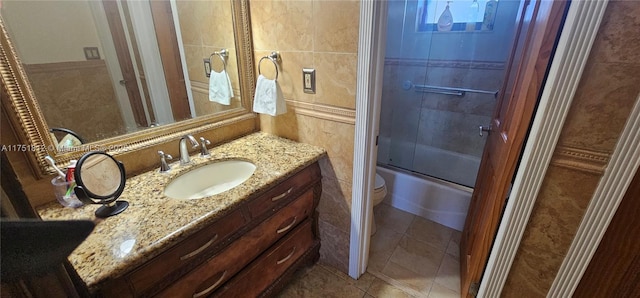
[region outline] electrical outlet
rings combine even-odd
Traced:
[[[305,68],[304,67],[302,71],[303,75],[303,89],[305,93],[315,94],[315,88],[316,90],[315,81],[315,69]]]

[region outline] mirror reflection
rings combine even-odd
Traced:
[[[72,146],[76,143],[89,143],[157,126],[206,115],[242,108],[231,4],[230,1],[173,1],[53,0],[48,1],[2,1],[0,13],[49,127],[69,130],[75,133],[73,142],[63,139],[66,135],[56,131],[52,132],[63,146]],[[218,74],[224,70],[230,101],[221,103],[210,100],[210,80],[205,71],[212,71]],[[213,53],[224,49],[229,50],[225,60],[210,58]]]

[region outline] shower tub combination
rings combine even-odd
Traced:
[[[394,207],[460,231],[463,229],[464,224],[473,189],[462,185],[388,165],[378,164],[377,172],[386,182],[388,194],[384,202]],[[421,170],[421,172],[427,172],[436,177],[447,177],[447,175],[459,175],[451,179],[457,181],[470,181],[469,185],[473,185],[480,161],[478,158],[432,147],[417,145],[415,151],[415,157],[416,163],[429,166],[429,171]],[[390,141],[386,138],[380,137],[380,148],[386,148],[384,144]]]

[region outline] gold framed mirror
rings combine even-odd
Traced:
[[[200,3],[229,3],[231,24],[211,26],[218,29],[212,34],[231,34],[223,30],[231,31],[234,44],[227,48],[206,46],[195,56],[185,45],[174,47],[173,55],[181,58],[174,61],[174,67],[183,71],[167,71],[167,63],[162,59],[161,72],[164,68],[166,85],[178,83],[181,78],[189,83],[182,84],[183,92],[191,93],[195,89],[205,90],[208,86],[203,82],[206,66],[206,59],[210,59],[209,70],[219,71],[221,65],[213,54],[224,49],[228,50],[227,65],[233,65],[237,60],[237,68],[227,71],[238,78],[229,83],[236,90],[237,104],[232,104],[226,109],[203,115],[195,113],[192,105],[190,117],[180,117],[173,111],[175,122],[161,125],[156,127],[149,121],[151,127],[121,134],[109,135],[104,139],[90,139],[89,142],[61,148],[59,140],[53,134],[43,111],[44,107],[38,101],[38,95],[29,79],[28,72],[6,27],[6,20],[0,19],[1,38],[0,49],[0,71],[2,83],[2,101],[3,113],[18,134],[19,144],[2,144],[16,147],[14,151],[24,151],[37,177],[54,173],[43,157],[50,155],[60,164],[65,164],[72,159],[77,159],[86,152],[98,150],[105,151],[115,156],[140,150],[176,139],[185,134],[196,134],[227,126],[257,117],[251,110],[251,104],[255,81],[253,65],[253,55],[248,5],[248,0],[208,1],[163,0],[148,2],[154,5],[164,5],[174,17],[178,17],[181,3],[195,4]],[[162,38],[157,28],[170,28],[168,24],[154,18],[158,43],[171,42],[171,38]],[[186,42],[189,38],[194,39],[192,32],[185,34],[174,34],[175,42]],[[95,54],[92,48],[84,48],[87,61]],[[106,6],[123,0],[103,0]],[[193,75],[193,68],[199,68],[202,74]],[[178,33],[181,25],[188,26],[181,22],[176,22]],[[47,56],[47,48],[39,50]],[[193,78],[199,76],[199,82]],[[213,33],[208,29],[207,35]],[[130,1],[135,4],[140,1]]]

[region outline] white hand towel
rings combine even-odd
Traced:
[[[230,99],[234,96],[229,76],[228,75],[225,70],[218,72],[211,70],[210,74],[209,87],[209,100],[215,102],[225,105],[230,105]]]
[[[256,85],[256,90],[254,98],[253,109],[254,112],[267,114],[273,116],[279,115],[287,112],[285,100],[280,87],[276,80],[270,80],[259,74]]]

